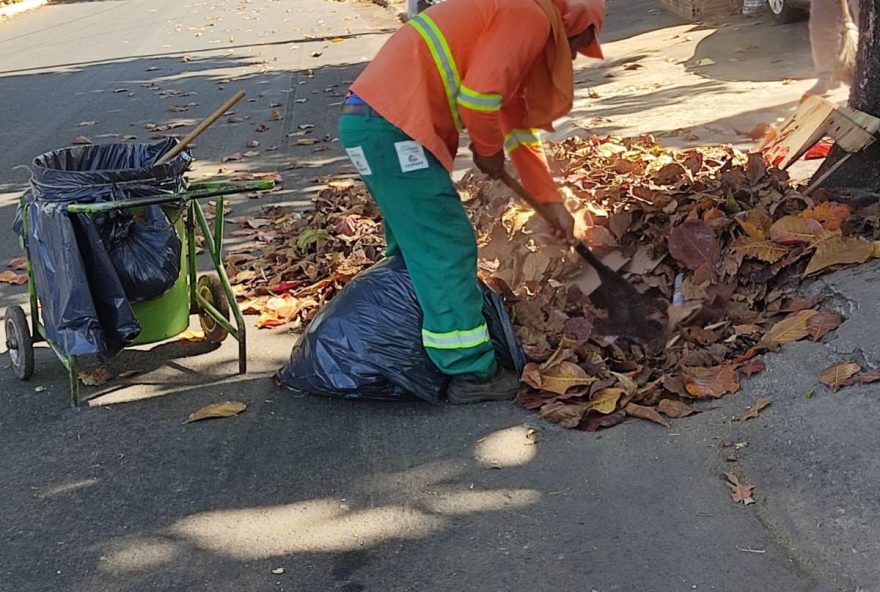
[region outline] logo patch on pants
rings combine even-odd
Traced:
[[[405,173],[417,170],[429,168],[429,163],[423,147],[415,141],[404,141],[394,143],[398,157],[402,172]]]
[[[372,174],[371,169],[368,163],[363,150],[359,145],[358,147],[346,148],[346,151],[352,163],[359,174],[363,176],[367,176]]]

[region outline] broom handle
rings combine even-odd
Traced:
[[[241,100],[245,95],[244,91],[240,90],[212,113],[187,135],[175,146],[158,160],[154,166],[160,165],[165,163],[176,156],[181,152],[194,140],[211,125],[233,106]]]
[[[839,0],[842,12],[843,18],[843,23],[845,27],[849,23],[854,23],[850,11],[849,7],[848,0]]]

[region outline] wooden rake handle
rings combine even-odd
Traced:
[[[227,111],[245,96],[245,92],[241,90],[239,91],[205,119],[200,123],[175,146],[165,154],[156,162],[154,166],[164,164],[176,156],[181,152],[194,140],[199,136],[211,125],[215,122]]]

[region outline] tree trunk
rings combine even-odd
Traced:
[[[880,118],[880,0],[861,0],[859,20],[860,35],[859,50],[854,76],[854,81],[850,92],[849,105],[853,108]],[[880,193],[880,140],[870,147],[854,155],[827,179],[821,185],[830,189],[854,189],[876,193]],[[817,172],[817,177],[847,154],[841,149],[835,148]]]

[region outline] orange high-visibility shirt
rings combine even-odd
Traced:
[[[487,156],[506,149],[526,188],[544,203],[563,201],[551,176],[537,130],[525,128],[524,82],[532,65],[542,57],[545,45],[552,39],[550,21],[535,0],[450,0],[427,9],[394,33],[351,87],[371,108],[425,147],[451,172],[458,147],[460,131],[466,128],[477,153]]]

